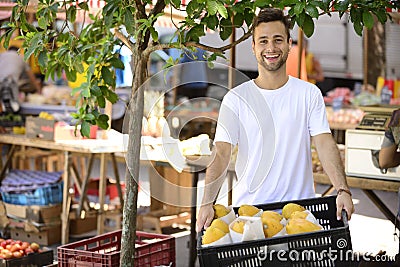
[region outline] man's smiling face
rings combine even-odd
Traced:
[[[274,21],[272,22],[262,23],[257,26],[254,30],[254,37],[252,45],[252,48],[257,60],[259,66],[263,68],[268,71],[276,71],[285,65],[288,55],[292,41],[290,38],[288,42],[288,37],[286,33],[285,27],[283,23],[279,21]]]

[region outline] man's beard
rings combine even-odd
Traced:
[[[259,59],[259,62],[260,64],[265,70],[270,71],[276,71],[280,69],[285,63],[286,62],[288,57],[288,53],[284,53],[283,55],[282,53],[282,58],[277,62],[272,64],[268,64],[263,56],[261,61],[261,63]]]

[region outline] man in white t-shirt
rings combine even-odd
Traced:
[[[325,111],[325,106],[320,90],[314,85],[287,75],[286,64],[292,41],[290,37],[290,22],[280,9],[263,9],[253,21],[253,38],[252,49],[258,63],[259,76],[254,80],[243,83],[227,93],[222,102],[214,142],[215,159],[208,168],[206,174],[206,183],[202,204],[199,211],[196,228],[197,231],[209,226],[214,216],[213,203],[216,198],[226,173],[233,147],[238,144],[238,153],[235,168],[238,180],[233,190],[233,205],[238,206],[242,204],[262,204],[315,197],[311,159],[311,138],[312,138],[322,164],[337,192],[337,216],[340,220],[342,208],[346,211],[349,219],[354,211],[354,207],[337,146],[331,134]]]

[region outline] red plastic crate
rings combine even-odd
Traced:
[[[77,266],[82,267],[86,266],[97,267],[118,267],[120,262],[121,236],[122,230],[112,232],[61,246],[57,248],[58,260],[58,266]],[[173,236],[158,234],[154,234],[137,231],[135,264],[136,267],[149,267],[161,265],[170,265],[175,266],[175,239]],[[146,242],[147,239],[151,242]]]

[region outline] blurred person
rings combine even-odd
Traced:
[[[215,135],[213,152],[215,156],[206,172],[204,194],[197,218],[196,228],[198,232],[210,225],[214,217],[213,203],[217,197],[230,162],[233,146],[238,145],[237,159],[235,163],[235,170],[238,181],[233,190],[233,205],[249,204],[253,205],[310,198],[315,197],[315,193],[311,157],[311,140],[315,146],[322,165],[337,192],[336,205],[336,216],[340,220],[342,210],[346,210],[349,220],[354,211],[354,207],[337,145],[332,136],[327,119],[325,106],[321,92],[317,86],[288,75],[286,71],[287,60],[292,43],[290,36],[290,20],[280,9],[267,8],[260,11],[253,21],[253,33],[252,50],[258,63],[259,76],[255,79],[245,82],[229,91],[224,97],[221,106]]]
[[[306,56],[304,48],[301,55],[300,77],[298,77],[299,54],[299,49],[298,45],[296,41],[293,41],[292,46],[288,55],[288,57],[286,63],[286,71],[288,75],[299,78],[305,81],[308,81],[307,75],[306,60]]]
[[[381,149],[379,152],[379,167],[382,169],[387,170],[385,169],[396,167],[400,165],[400,151],[399,153],[400,145],[400,109],[393,111],[390,122],[389,123],[388,128],[385,132],[384,138],[382,142]]]
[[[320,82],[324,81],[324,75],[322,67],[319,61],[314,55],[313,53],[309,51],[308,46],[308,40],[304,38],[304,42],[303,42],[305,50],[305,58],[306,68],[307,78],[310,83],[317,84],[315,83]]]
[[[41,83],[36,77],[28,65],[18,53],[18,48],[14,46],[10,46],[8,50],[0,54],[0,66],[2,66],[0,69],[0,99],[3,112],[14,113],[19,111],[20,107],[18,99],[19,93],[19,84],[21,77],[25,74],[28,76],[30,83],[35,90],[40,93],[41,91]]]

